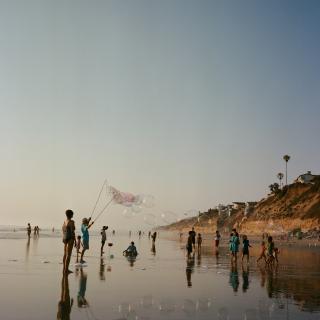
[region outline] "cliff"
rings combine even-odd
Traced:
[[[253,234],[259,234],[266,232],[273,234],[281,234],[300,229],[304,232],[308,232],[312,235],[309,230],[320,230],[320,178],[316,178],[312,184],[293,183],[293,184],[286,186],[262,199],[245,215],[245,208],[231,209],[230,216],[217,210],[212,210],[203,213],[198,217],[189,218],[170,225],[161,227],[160,229],[171,230],[180,230],[184,232],[195,226],[198,232],[207,233],[211,233],[218,229],[227,232],[234,227],[238,228],[242,233]]]

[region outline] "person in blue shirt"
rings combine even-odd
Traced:
[[[135,246],[133,240],[127,249],[123,251],[123,254],[126,256],[132,257],[136,257],[138,255],[137,250]]]
[[[239,239],[239,235],[236,231],[236,229],[233,229],[232,232],[230,240],[230,248],[232,260],[233,263],[233,260],[236,264],[237,260],[237,257],[239,249],[240,240]]]
[[[246,235],[243,235],[243,239],[242,256],[242,262],[243,262],[245,255],[247,259],[247,263],[249,263],[249,247],[251,247],[250,242],[249,244],[249,240],[248,240]]]
[[[90,223],[91,218],[87,219],[88,218],[83,218],[81,228],[82,235],[82,239],[83,249],[81,254],[80,263],[85,263],[85,260],[84,262],[83,258],[85,251],[89,249],[89,233],[88,229],[95,223],[93,222]]]

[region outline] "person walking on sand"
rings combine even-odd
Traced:
[[[108,228],[108,226],[103,226],[101,232],[101,253],[100,255],[102,256],[104,252],[103,251],[104,246],[107,239],[106,232],[106,231]]]
[[[95,223],[93,222],[90,223],[91,219],[91,217],[89,218],[83,218],[81,228],[83,244],[83,248],[80,259],[80,263],[85,263],[85,261],[83,259],[85,251],[89,249],[89,233],[88,229]]]
[[[267,260],[266,256],[265,252],[266,254],[266,248],[265,241],[262,241],[261,244],[260,254],[256,262],[258,263],[263,257],[264,260],[266,264],[267,261],[265,260]]]
[[[69,209],[65,213],[67,218],[64,223],[62,227],[63,240],[64,246],[63,267],[63,272],[66,273],[71,273],[73,272],[69,270],[69,266],[73,247],[75,240],[75,224],[73,220],[72,221],[73,215],[73,211]]]

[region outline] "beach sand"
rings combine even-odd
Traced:
[[[88,266],[81,268],[74,267],[75,257],[72,258],[71,269],[75,271],[66,278],[62,276],[62,259],[63,245],[60,237],[49,232],[37,238],[26,239],[24,234],[8,235],[0,237],[0,266],[1,296],[0,302],[1,318],[5,320],[32,319],[81,319],[248,319],[283,319],[289,316],[290,319],[320,319],[320,253],[318,247],[304,248],[292,246],[280,246],[280,266],[272,270],[257,267],[253,257],[248,268],[242,268],[239,262],[237,268],[231,268],[226,238],[218,256],[214,253],[211,240],[205,239],[201,254],[187,260],[185,256],[185,239],[181,243],[174,234],[161,233],[156,243],[156,252],[151,252],[151,241],[145,236],[139,240],[137,236],[132,237],[136,244],[139,254],[136,261],[131,261],[122,256],[122,252],[128,245],[131,240],[126,234],[122,235],[108,236],[108,242],[115,243],[110,252],[105,246],[105,257],[102,261],[99,256],[100,239],[97,235],[90,238],[90,249],[85,258]],[[258,254],[259,247],[255,244],[251,252],[254,257]],[[109,258],[110,253],[114,255],[113,259]],[[71,308],[71,298],[74,302]]]

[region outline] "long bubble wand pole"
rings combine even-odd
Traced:
[[[99,201],[104,188],[107,183],[107,179],[105,179],[102,186],[100,191],[98,195],[98,197],[93,208],[90,218],[92,218],[93,215],[96,209],[97,205]]]
[[[95,219],[94,218],[93,222],[97,222],[96,221],[108,207],[112,202],[113,200],[113,196],[112,198],[104,207],[99,213]]]

